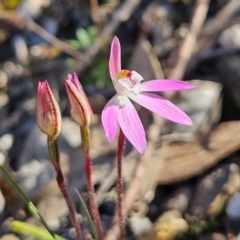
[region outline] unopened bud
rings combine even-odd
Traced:
[[[36,111],[37,111],[36,116],[37,123],[42,132],[53,138],[57,137],[60,131],[61,127],[61,116],[59,107],[55,98],[51,90],[47,81],[43,81],[45,82],[40,82],[39,81],[37,90]]]
[[[65,84],[67,91],[67,92],[71,106],[71,114],[73,119],[82,127],[89,126],[91,122],[93,112],[87,97],[80,83],[76,74],[75,72],[73,75],[68,74],[68,78],[65,82]]]

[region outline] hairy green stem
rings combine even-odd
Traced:
[[[63,195],[67,205],[69,209],[71,222],[76,231],[76,239],[78,240],[82,240],[82,235],[80,225],[77,219],[77,213],[74,206],[72,201],[69,195],[67,190],[67,186],[61,169],[60,163],[59,150],[58,146],[58,142],[57,138],[52,138],[48,137],[48,144],[49,154],[54,167],[56,171],[56,180],[61,191]]]

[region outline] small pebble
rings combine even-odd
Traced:
[[[8,151],[12,146],[14,138],[13,135],[8,133],[9,134],[4,134],[0,139],[0,148],[4,151]]]
[[[236,194],[231,197],[227,205],[226,211],[227,215],[230,218],[228,219],[235,220],[240,219],[240,192],[237,192]]]
[[[232,48],[236,47],[236,48],[240,47],[240,24],[235,24],[229,28],[225,29],[221,34],[218,41],[223,46],[221,47],[228,48]]]
[[[143,234],[149,232],[152,226],[152,224],[149,218],[145,217],[132,217],[129,219],[130,227],[131,225],[131,230],[132,230],[134,234],[138,236]]]

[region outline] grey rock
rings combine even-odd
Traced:
[[[12,134],[8,133],[6,134],[4,134],[0,139],[0,149],[4,151],[8,151],[12,146],[14,138],[14,136]]]
[[[62,123],[61,135],[63,135],[64,139],[65,139],[69,146],[73,148],[80,147],[81,143],[80,130],[80,126],[75,123],[71,118],[63,118]]]
[[[231,197],[227,205],[226,212],[229,219],[234,220],[239,219],[240,221],[240,192],[237,192],[236,194]]]
[[[196,187],[195,193],[190,210],[195,216],[201,217],[205,215],[211,215],[218,214],[225,205],[230,197],[239,189],[239,167],[235,164],[227,164],[225,165],[221,165],[216,167],[212,172],[207,174],[201,177]]]
[[[218,122],[220,118],[221,114],[221,92],[222,88],[221,84],[216,83],[209,81],[193,80],[189,82],[197,87],[187,91],[180,91],[177,95],[173,102],[190,117],[193,122],[193,126],[186,126],[167,121],[164,125],[161,138],[161,141],[188,141],[193,140],[196,134],[200,132],[206,132],[210,127]]]
[[[129,223],[134,234],[138,236],[143,234],[149,232],[152,227],[152,224],[149,218],[145,217],[132,217],[129,219]]]
[[[24,188],[24,192],[31,198],[34,198],[34,196],[38,195],[40,187],[45,185],[52,179],[54,178],[54,170],[53,170],[51,162],[48,160],[44,159],[38,160],[34,159],[28,163],[24,164],[19,170],[18,172],[19,176],[19,180]]]
[[[47,136],[40,131],[37,126],[32,129],[24,145],[19,157],[18,162],[19,175],[21,180],[21,184],[27,191],[29,195],[33,197],[36,192],[46,184],[50,181],[55,178],[55,172],[49,157],[47,146]],[[63,171],[67,179],[70,195],[76,196],[74,189],[75,187],[78,189],[84,189],[85,185],[84,162],[84,156],[81,148],[72,148],[68,143],[65,138],[64,134],[60,134],[58,139],[59,145],[60,155],[60,159]],[[71,134],[79,134],[81,133],[69,132]]]
[[[220,45],[225,48],[239,48],[240,46],[240,24],[235,24],[230,27],[224,30],[219,37],[218,42],[219,40]]]
[[[19,62],[23,64],[27,64],[28,60],[29,60],[29,56],[27,44],[25,37],[22,33],[21,33],[14,35],[11,39],[11,44],[14,51],[16,57]]]
[[[49,0],[23,0],[17,9],[17,12],[26,17],[32,18],[34,19],[40,16],[42,12],[42,8],[45,7],[49,6],[50,2]]]

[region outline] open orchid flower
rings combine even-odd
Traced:
[[[112,142],[116,135],[119,124],[125,136],[140,153],[144,153],[146,146],[146,138],[145,131],[137,112],[130,100],[130,99],[144,107],[168,120],[181,124],[192,125],[192,121],[183,111],[166,99],[158,95],[146,92],[167,91],[182,90],[194,88],[195,86],[187,82],[176,80],[154,80],[142,82],[143,79],[141,75],[134,71],[125,70],[121,70],[121,46],[118,38],[114,37],[111,46],[109,65],[110,75],[115,89],[117,93],[107,104],[102,113],[102,123],[109,141]]]

